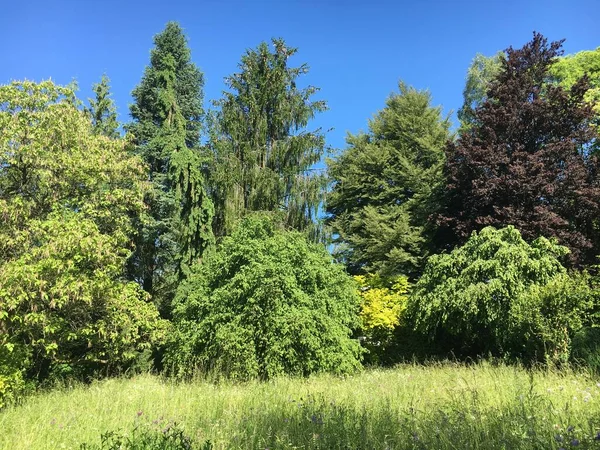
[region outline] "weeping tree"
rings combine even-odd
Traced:
[[[162,312],[168,314],[168,306],[176,281],[181,278],[192,263],[198,260],[211,241],[212,204],[204,191],[199,144],[201,123],[203,75],[191,61],[185,37],[180,27],[174,23],[169,23],[164,31],[155,37],[155,47],[151,53],[151,64],[146,68],[142,81],[133,91],[134,103],[131,107],[132,123],[126,128],[132,135],[137,152],[147,164],[152,188],[145,200],[148,212],[139,223],[136,251],[130,262],[132,274],[162,307]]]
[[[326,110],[326,102],[310,100],[319,89],[312,86],[301,89],[297,86],[297,79],[308,72],[308,66],[290,67],[287,60],[296,53],[297,49],[287,47],[282,39],[273,39],[273,52],[267,43],[261,43],[257,49],[247,51],[239,65],[240,71],[227,78],[229,90],[217,104],[220,108],[214,118],[210,146],[212,163],[209,171],[211,191],[216,210],[214,229],[216,235],[223,236],[230,233],[236,221],[249,211],[284,211],[286,224],[294,229],[318,231],[314,224],[326,185],[325,176],[311,167],[322,158],[325,146],[324,136],[320,129],[308,131],[306,127],[315,114]]]

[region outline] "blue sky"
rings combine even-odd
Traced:
[[[476,52],[490,55],[511,45],[517,49],[531,39],[534,29],[552,40],[565,39],[565,53],[600,47],[600,0],[540,1],[536,0],[424,1],[259,0],[251,2],[162,0],[134,1],[95,0],[13,1],[1,0],[0,55],[0,84],[15,79],[52,79],[61,85],[76,79],[81,99],[90,96],[91,86],[105,73],[111,78],[113,95],[118,107],[121,121],[127,121],[131,91],[139,81],[148,62],[153,37],[170,20],[178,21],[186,32],[194,61],[205,74],[205,102],[219,98],[225,86],[222,78],[232,73],[245,50],[273,37],[283,37],[289,45],[300,48],[291,64],[309,63],[311,70],[303,82],[322,88],[317,97],[328,101],[330,110],[315,120],[314,125],[334,130],[328,133],[328,145],[343,149],[345,133],[366,130],[368,119],[384,106],[386,97],[395,90],[400,79],[417,88],[430,90],[435,105],[441,105],[447,114],[461,106],[466,71]]]

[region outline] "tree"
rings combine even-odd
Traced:
[[[78,110],[73,91],[47,81],[42,83],[18,82],[0,88],[0,231],[0,384],[18,385],[26,379],[43,380],[52,375],[69,374],[82,378],[91,376],[96,372],[110,374],[126,368],[145,350],[156,344],[164,333],[165,324],[159,320],[157,311],[137,284],[123,281],[125,261],[131,250],[130,246],[133,230],[132,218],[140,214],[143,207],[142,198],[147,187],[141,161],[128,153],[124,141],[95,134],[87,115]]]
[[[369,132],[347,137],[349,147],[335,160],[329,160],[329,173],[333,187],[327,198],[328,220],[338,246],[338,252],[352,273],[375,272],[385,275],[417,275],[430,248],[432,231],[428,224],[428,218],[436,209],[437,192],[443,184],[444,145],[449,138],[449,121],[441,117],[441,108],[430,107],[430,94],[399,83],[399,94],[391,94],[384,107],[369,124]]]
[[[120,136],[116,108],[110,94],[110,79],[104,74],[101,79],[101,82],[93,85],[93,91],[95,94],[95,99],[89,98],[89,108],[85,108],[86,113],[90,116],[92,123],[94,133],[106,136],[110,138],[116,138]]]
[[[234,233],[223,240],[217,251],[208,255],[202,265],[196,265],[192,274],[180,286],[174,301],[174,323],[178,331],[166,354],[165,366],[180,375],[192,375],[194,370],[214,371],[218,375],[244,379],[258,377],[265,379],[284,374],[306,375],[323,371],[346,373],[359,368],[360,345],[349,336],[358,325],[359,300],[353,280],[344,272],[343,267],[335,263],[322,245],[308,242],[304,233],[280,229],[280,219],[262,215],[250,215],[243,219]]]
[[[497,357],[512,357],[526,361],[565,362],[569,359],[573,335],[586,323],[588,313],[593,305],[592,296],[585,278],[569,276],[558,260],[568,249],[542,237],[527,245],[516,228],[509,226],[499,230],[489,227],[474,233],[464,245],[447,254],[434,255],[429,259],[423,275],[415,286],[408,303],[406,318],[420,332],[435,342],[440,351],[473,357],[491,354]]]
[[[475,109],[485,101],[488,89],[492,81],[500,72],[503,60],[505,56],[503,52],[499,52],[491,57],[487,57],[479,53],[475,56],[467,73],[467,79],[463,94],[464,103],[462,107],[458,110],[457,115],[460,122],[460,128],[461,132],[465,132],[472,124],[475,119]]]
[[[557,84],[568,90],[585,75],[589,79],[590,87],[585,97],[586,100],[594,105],[596,120],[600,122],[600,47],[592,51],[582,51],[575,54],[560,57],[549,67],[549,77],[545,82],[549,84]],[[487,57],[478,53],[473,60],[467,72],[467,80],[463,94],[464,102],[457,115],[461,123],[461,132],[465,131],[473,122],[475,109],[482,104],[486,98],[487,91],[502,69],[502,62],[505,58],[504,52],[498,52],[495,56]]]
[[[226,79],[231,92],[225,92],[216,118],[211,145],[212,163],[210,170],[211,193],[216,207],[215,234],[223,237],[234,228],[236,221],[249,211],[285,211],[285,223],[296,229],[312,229],[325,190],[326,180],[324,175],[311,171],[311,167],[322,158],[325,142],[321,129],[306,131],[306,127],[315,114],[326,109],[326,102],[310,100],[319,89],[311,86],[299,90],[296,78],[309,72],[305,63],[297,68],[288,67],[288,59],[296,53],[297,49],[288,47],[282,39],[273,39],[274,52],[263,41],[256,50],[248,50],[239,65],[240,72]]]
[[[155,46],[151,53],[151,63],[146,69],[141,82],[133,91],[134,103],[131,107],[132,122],[126,129],[133,135],[136,151],[148,165],[152,189],[145,200],[149,210],[139,227],[139,237],[135,254],[131,261],[131,271],[133,275],[161,306],[162,312],[168,316],[169,302],[174,292],[176,282],[193,262],[198,260],[213,238],[209,228],[212,221],[212,205],[204,190],[204,180],[201,172],[202,164],[198,148],[202,114],[202,99],[203,75],[191,61],[185,37],[180,27],[172,22],[167,24],[166,29],[154,38]]]
[[[447,159],[445,169],[448,176],[448,185],[445,211],[440,214],[438,223],[454,232],[459,242],[464,242],[471,232],[488,225],[498,226],[515,225],[529,241],[540,235],[558,238],[560,242],[571,249],[570,259],[573,264],[591,263],[598,253],[597,225],[600,197],[597,158],[588,151],[598,137],[592,125],[593,111],[585,99],[589,86],[585,77],[567,91],[560,86],[546,84],[551,66],[560,52],[561,42],[555,42],[549,45],[544,37],[536,33],[532,41],[519,50],[508,49],[501,71],[488,90],[486,101],[475,110],[473,126],[455,142],[449,142],[446,148]]]

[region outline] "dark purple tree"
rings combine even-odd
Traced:
[[[592,106],[583,99],[589,87],[587,77],[582,78],[569,91],[548,82],[550,66],[561,53],[562,41],[549,43],[541,34],[534,33],[533,40],[520,49],[507,48],[501,72],[489,87],[486,101],[474,111],[474,125],[446,147],[447,160],[445,168],[448,179],[446,207],[438,217],[439,225],[453,236],[455,243],[464,242],[471,232],[489,225],[501,227],[511,224],[518,228],[527,241],[539,236],[554,237],[571,249],[570,262],[577,266],[594,262],[599,253],[598,224],[600,201],[599,165],[596,156],[591,154],[590,149],[598,137],[592,125],[593,115]]]

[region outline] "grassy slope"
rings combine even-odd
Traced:
[[[0,449],[28,449],[79,448],[80,442],[99,442],[100,433],[109,430],[128,430],[139,424],[163,428],[170,420],[182,424],[188,434],[198,442],[210,439],[217,448],[263,449],[288,448],[345,448],[368,449],[401,448],[454,449],[477,448],[501,449],[558,448],[600,448],[600,442],[593,439],[600,430],[600,384],[583,374],[550,372],[536,372],[532,377],[524,370],[507,367],[442,365],[425,367],[408,365],[392,370],[372,370],[344,379],[324,375],[308,379],[281,379],[268,383],[254,383],[217,386],[209,383],[171,384],[152,376],[104,381],[91,386],[54,391],[32,398],[23,405],[0,412]]]

